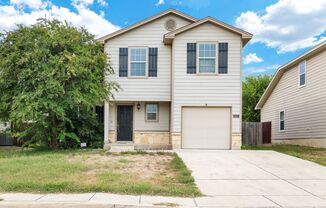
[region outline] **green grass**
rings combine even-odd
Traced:
[[[22,151],[20,150],[0,150],[0,192],[22,192],[45,193],[61,192],[66,193],[97,192],[106,192],[124,194],[144,194],[155,195],[178,196],[199,196],[201,195],[195,184],[190,172],[186,167],[183,162],[176,154],[168,153],[158,153],[134,152],[118,154],[109,153],[102,150],[62,150],[58,151],[40,150],[31,149]],[[146,168],[145,164],[155,161],[159,157],[164,157],[169,158],[158,164],[161,168],[159,172],[148,178],[140,177]],[[132,160],[136,157],[141,157],[145,166],[140,165]]]
[[[193,184],[194,182],[194,178],[192,176],[190,172],[186,166],[181,159],[176,155],[172,161],[171,160],[170,166],[174,171],[178,172],[177,179],[179,182],[187,184]]]
[[[128,163],[132,162],[132,161],[125,159],[120,159],[119,162],[122,163]]]
[[[282,144],[282,145],[262,146],[243,146],[242,149],[247,150],[272,150],[283,153],[300,158],[314,162],[324,166],[326,166],[326,149],[324,148],[317,148],[304,146],[292,145],[288,145]]]

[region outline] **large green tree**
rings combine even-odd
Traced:
[[[80,138],[76,130],[78,122],[73,122],[82,114],[83,118],[95,119],[94,106],[99,105],[111,96],[111,91],[116,88],[116,84],[106,81],[105,75],[113,73],[103,49],[103,45],[95,40],[94,36],[82,28],[76,28],[67,23],[54,20],[40,19],[36,24],[29,26],[19,25],[16,30],[1,34],[0,41],[0,119],[10,121],[14,124],[13,134],[26,143],[37,143],[46,145],[52,148],[60,147],[62,143],[72,140],[78,142]]]
[[[271,80],[272,76],[268,75],[259,75],[257,76],[249,76],[245,77],[245,79],[242,84],[242,101],[243,99],[242,106],[243,104],[242,110],[242,115],[243,121],[258,122],[260,121],[260,112],[259,110],[255,110],[255,107]]]

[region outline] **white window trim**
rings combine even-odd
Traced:
[[[128,78],[147,78],[148,76],[148,47],[142,46],[131,46],[133,47],[128,47]],[[145,59],[146,57],[145,66],[145,75],[143,76],[137,76],[131,75],[131,49],[146,49]],[[143,61],[138,61],[139,64],[140,63],[143,63]],[[136,63],[137,61],[136,61],[132,61]]]
[[[218,46],[219,46],[218,42],[196,42],[196,74],[199,75],[218,75],[218,50],[219,50]],[[199,63],[199,45],[201,44],[215,44],[216,47],[214,48],[216,49],[215,54],[215,72],[200,72]],[[207,59],[212,59],[210,58],[209,58]]]
[[[285,112],[286,111],[283,110],[279,111],[279,116],[278,114],[279,118],[279,130],[280,132],[284,132],[286,128],[285,129]],[[281,121],[283,121],[284,123],[284,128],[282,131],[281,126]],[[283,120],[281,120],[281,116],[280,115],[282,111],[283,113],[283,118],[284,116]]]
[[[298,64],[298,87],[300,88],[305,86],[306,85],[307,77],[307,71],[306,64],[306,60],[303,61]],[[305,83],[302,85],[300,85],[300,76],[302,75],[305,74]],[[305,69],[304,73],[301,74],[300,71],[300,66],[303,62],[304,63]]]
[[[159,104],[157,103],[146,103],[145,106],[145,121],[148,122],[158,122],[159,120]],[[151,104],[149,105],[154,105],[158,106],[156,108],[156,119],[154,120],[149,120],[147,114],[147,105]]]

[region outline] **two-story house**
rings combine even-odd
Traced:
[[[326,40],[318,45],[279,68],[256,106],[261,112],[261,122],[272,122],[271,136],[272,138],[272,143],[286,143],[326,148]]]
[[[117,82],[122,89],[114,94],[115,99],[104,105],[105,146],[128,142],[138,148],[189,148],[212,149],[238,149],[241,145],[241,101],[242,49],[253,36],[249,33],[210,17],[198,19],[175,10],[169,9],[133,25],[100,38],[116,74],[106,77],[111,81]]]

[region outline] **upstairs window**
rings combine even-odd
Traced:
[[[306,61],[302,62],[299,65],[299,87],[304,86],[305,86],[306,82]]]
[[[279,129],[280,131],[284,131],[285,129],[285,115],[284,111],[280,111],[279,118]]]
[[[158,104],[146,104],[146,121],[158,121]]]
[[[216,71],[216,59],[217,55],[216,50],[216,44],[208,43],[199,43],[198,46],[198,63],[199,73],[215,73]]]
[[[142,77],[146,76],[147,62],[147,48],[131,48],[130,51],[131,56],[130,57],[130,76],[133,77]]]

